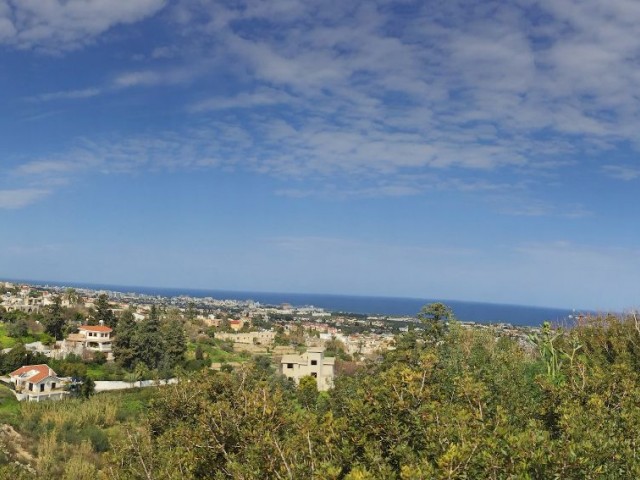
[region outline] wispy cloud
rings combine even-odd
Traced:
[[[128,71],[118,74],[114,79],[112,83],[112,88],[124,88],[156,86],[183,85],[189,83],[208,72],[210,68],[210,62],[203,61],[196,64],[182,65],[153,69]]]
[[[50,194],[50,190],[33,188],[25,188],[19,189],[0,190],[0,209],[17,209],[22,208],[37,202]]]
[[[199,112],[230,109],[236,108],[242,109],[269,106],[282,105],[293,106],[296,101],[295,97],[281,90],[270,88],[262,87],[253,92],[244,92],[232,97],[226,97],[218,96],[199,101],[190,106],[189,110],[193,112]]]
[[[3,0],[0,4],[0,42],[23,49],[35,48],[42,51],[54,53],[76,49],[91,42],[97,37],[116,25],[134,23],[152,15],[164,7],[167,0],[130,0],[123,2],[80,0],[71,1],[53,0],[44,2],[37,0]]]
[[[602,167],[605,174],[615,179],[627,181],[631,181],[640,178],[640,167],[634,167],[623,165],[606,165]]]
[[[40,101],[44,102],[60,100],[87,99],[101,94],[102,92],[101,88],[87,88],[85,89],[72,90],[53,92],[40,94],[29,98],[30,101]]]
[[[510,197],[506,199],[504,197],[497,199],[497,210],[501,213],[508,215],[530,217],[554,217],[572,219],[579,219],[591,216],[592,212],[583,205],[578,203],[560,204],[555,204],[548,201],[515,197]]]
[[[282,129],[262,129],[259,135],[263,142],[281,145],[282,156],[265,161],[262,168],[299,173],[338,169],[387,172],[410,168],[449,168],[494,169],[515,166],[529,169],[566,167],[568,157],[582,155],[586,162],[592,153],[615,148],[621,141],[637,142],[635,133],[640,125],[635,90],[639,49],[637,11],[624,0],[572,2],[539,1],[533,9],[525,0],[509,4],[491,1],[472,9],[463,1],[448,2],[435,9],[417,4],[405,5],[406,16],[391,15],[369,3],[325,4],[319,11],[315,2],[291,2],[286,14],[250,0],[231,7],[205,2],[182,2],[175,12],[185,31],[201,36],[202,42],[224,43],[226,49],[211,52],[249,71],[256,89],[232,97],[207,99],[191,106],[194,112],[277,104],[282,111],[291,110],[279,118],[294,135],[285,136]],[[244,128],[251,137],[259,127],[250,124]],[[294,97],[279,96],[282,91],[294,92]]]
[[[94,158],[91,171],[113,172],[144,168],[204,168],[232,166],[283,179],[305,180],[331,186],[327,192],[343,196],[407,196],[425,194],[424,186],[407,178],[438,178],[437,187],[482,195],[509,184],[527,191],[527,179],[549,177],[559,180],[576,165],[626,181],[637,177],[637,168],[630,164],[600,166],[592,157],[621,148],[640,149],[637,132],[640,128],[640,102],[637,97],[640,50],[640,11],[626,0],[566,2],[518,0],[510,3],[490,0],[472,8],[463,0],[440,3],[437,8],[421,3],[324,2],[291,0],[273,5],[251,0],[228,3],[206,0],[180,0],[166,9],[175,45],[162,44],[149,50],[142,67],[114,74],[102,87],[46,93],[35,97],[41,100],[75,99],[140,87],[224,83],[225,87],[194,89],[184,107],[190,115],[184,128],[107,141],[95,139],[70,153]],[[118,23],[135,21],[162,9],[163,1],[145,0],[114,8],[86,34],[91,37]],[[581,217],[589,214],[581,205],[555,205],[523,198],[503,211],[512,215]],[[279,189],[280,195],[307,196],[311,188],[296,185]],[[28,15],[70,15],[69,6],[54,3],[50,13]],[[497,172],[509,181],[488,179],[488,174]],[[83,42],[72,34],[69,42]]]

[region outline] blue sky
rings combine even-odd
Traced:
[[[600,309],[637,308],[640,279],[640,230],[637,211],[640,179],[640,4],[634,0],[335,1],[83,0],[0,0],[0,277],[223,289],[405,296]]]

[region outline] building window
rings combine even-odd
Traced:
[[[317,372],[312,372],[311,375],[312,377],[317,378]]]
[[[312,366],[316,366],[318,364],[317,360],[311,360],[311,364]]]
[[[45,386],[44,382],[43,384],[40,384],[40,392],[44,392]]]
[[[56,388],[56,384],[54,381],[51,385],[51,389],[54,390]]]
[[[293,363],[288,363],[287,366],[288,369],[293,369]]]

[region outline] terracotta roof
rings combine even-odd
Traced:
[[[24,375],[24,379],[32,383],[37,383],[46,378],[50,376],[56,376],[56,374],[49,366],[45,364],[35,365],[24,366],[18,369],[10,374],[11,377]]]
[[[112,330],[110,327],[99,325],[84,325],[79,327],[79,330],[82,330],[96,332],[112,332]]]

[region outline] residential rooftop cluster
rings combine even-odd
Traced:
[[[164,317],[178,319],[180,328],[187,336],[186,342],[193,346],[184,360],[192,357],[196,364],[220,368],[225,364],[238,365],[256,355],[267,356],[274,368],[288,378],[298,383],[303,376],[314,376],[320,390],[331,388],[337,368],[336,362],[362,362],[379,358],[382,352],[394,349],[396,334],[423,329],[418,317],[355,314],[332,312],[315,306],[265,305],[249,300],[245,301],[186,296],[167,297],[78,288],[0,282],[0,307],[9,315],[20,315],[30,319],[32,331],[44,328],[46,314],[55,303],[69,312],[65,330],[56,338],[43,338],[25,344],[27,351],[55,360],[79,358],[86,362],[96,361],[121,364],[114,349],[117,330],[114,326],[126,311],[135,323],[146,322],[153,312],[161,312]],[[513,337],[525,344],[533,329],[502,324],[492,326],[462,321],[463,328],[490,329],[498,335]],[[27,399],[62,398],[55,394],[43,395],[52,388],[32,381],[34,389],[46,389],[38,392],[30,391]],[[97,310],[104,309],[106,304],[113,322],[111,326],[98,319]],[[53,386],[59,390],[61,381],[52,381]],[[7,354],[12,348],[3,348],[2,353]]]

